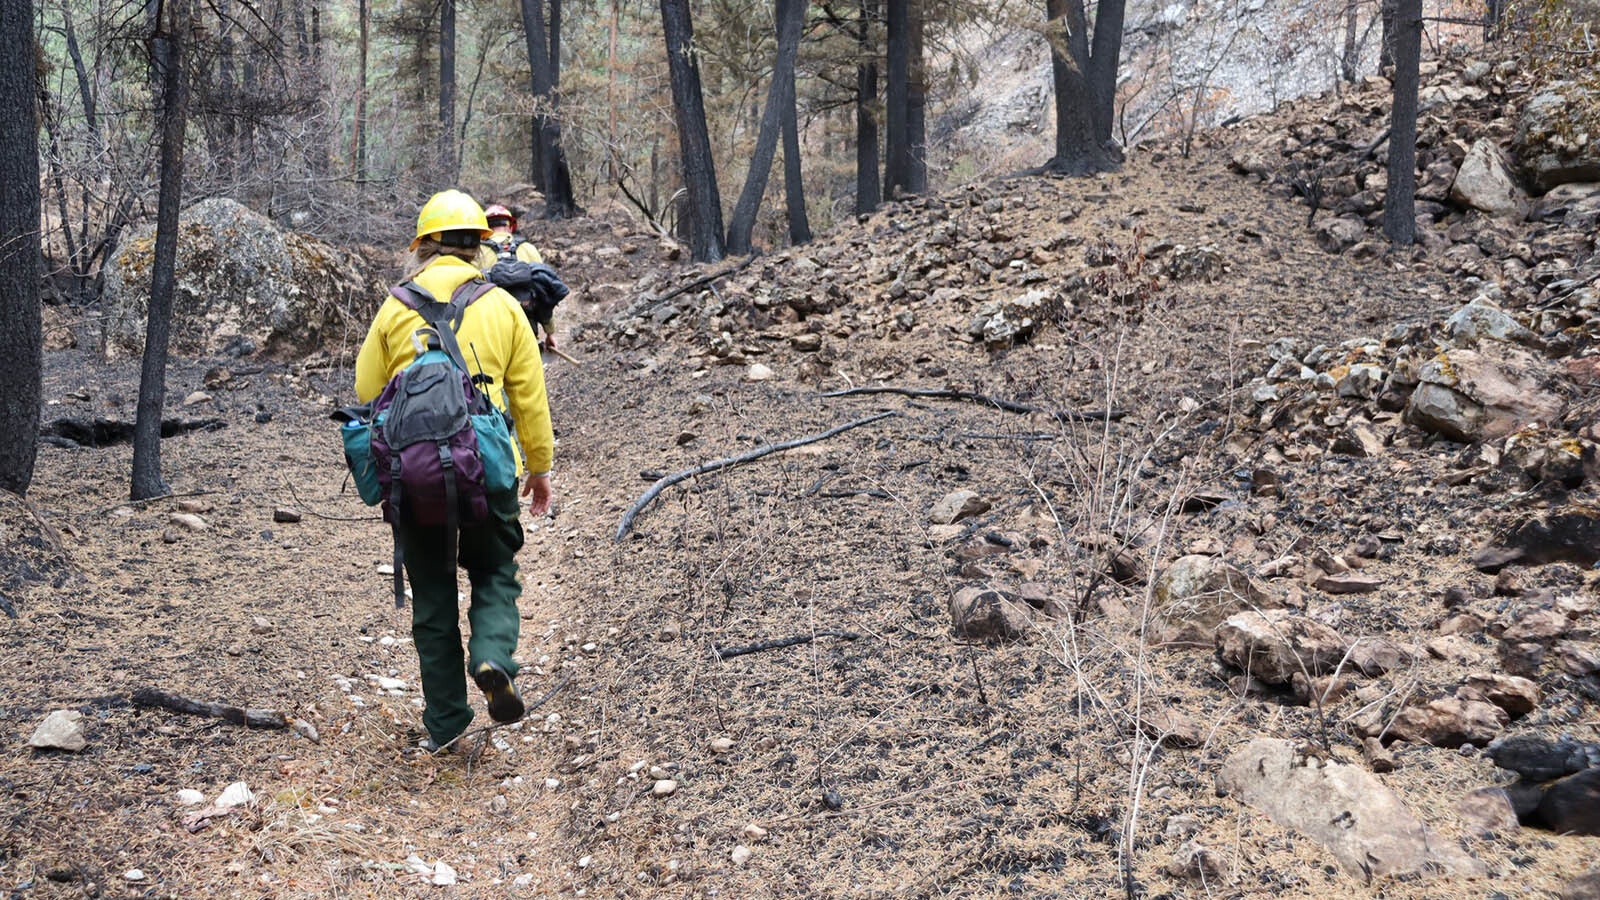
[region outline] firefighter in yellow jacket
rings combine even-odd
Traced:
[[[517,233],[519,219],[506,207],[495,203],[484,211],[492,234],[483,240],[476,261],[478,268],[487,275],[496,263],[504,259],[512,259],[532,265],[542,263],[544,258],[533,243]],[[550,350],[556,349],[552,312],[536,323],[542,334],[542,345]]]
[[[401,521],[396,528],[413,594],[413,637],[419,657],[425,704],[423,720],[429,735],[422,746],[437,750],[465,731],[473,716],[464,684],[466,670],[486,696],[490,718],[504,723],[521,719],[525,707],[514,686],[520,623],[517,602],[521,592],[515,555],[524,543],[515,490],[488,496],[492,516],[487,523],[460,526],[458,561],[446,559],[448,542],[442,528]],[[493,400],[513,417],[528,473],[522,492],[534,517],[548,513],[552,499],[550,479],[554,442],[540,355],[533,330],[517,302],[503,290],[493,289],[465,308],[455,335],[469,364],[492,381],[483,386]],[[406,275],[437,298],[449,298],[459,286],[482,275],[473,261],[491,232],[481,206],[467,194],[452,190],[434,195],[421,209]],[[426,325],[420,314],[391,295],[378,310],[356,360],[356,394],[363,403],[376,397],[390,380],[417,356],[412,334]],[[472,631],[464,661],[455,576],[456,563],[467,570],[472,590],[468,616]]]

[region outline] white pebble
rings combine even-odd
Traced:
[[[732,851],[730,855],[731,861],[736,865],[743,865],[750,860],[753,855],[753,851],[748,847],[743,845],[737,845]]]
[[[654,784],[652,790],[653,795],[659,797],[665,797],[670,796],[676,792],[679,786],[675,780],[669,778],[657,780]]]

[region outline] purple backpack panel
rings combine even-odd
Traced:
[[[442,352],[430,350],[391,380],[374,404],[374,415],[378,425],[372,431],[372,452],[384,498],[383,508],[386,521],[438,526],[479,523],[489,519],[483,467],[470,415],[481,396],[465,374]]]

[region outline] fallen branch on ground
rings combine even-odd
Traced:
[[[667,487],[690,478],[761,458],[770,454],[821,441],[846,431],[884,419],[901,415],[897,412],[890,411],[855,420],[811,436],[759,447],[745,453],[712,461],[660,478],[631,505],[620,521],[614,540],[621,541],[631,529],[635,517]]]
[[[651,300],[647,306],[653,307],[665,302],[679,295],[737,273],[749,266],[758,257],[754,253],[736,265],[702,277],[665,293]]]
[[[1060,421],[1094,421],[1119,420],[1127,415],[1127,411],[1118,409],[1081,411],[1069,410],[1050,410],[1045,408],[970,392],[940,389],[922,389],[887,386],[866,386],[822,393],[820,397],[829,398],[875,394],[895,394],[915,398],[961,400],[992,406],[1005,411],[1017,413],[1044,413]]]
[[[739,647],[718,648],[713,644],[712,655],[720,661],[734,657],[807,643],[818,637],[836,637],[847,640],[858,640],[860,635],[852,632],[830,631],[818,631],[813,633],[765,641]]]
[[[289,479],[283,477],[282,483],[289,492],[295,503],[307,514],[320,519],[335,521],[376,521],[381,520],[381,515],[349,516],[330,514],[319,512],[302,498]]]
[[[133,692],[131,699],[135,706],[161,708],[181,713],[222,719],[229,722],[250,727],[281,729],[288,727],[288,723],[283,713],[269,709],[246,709],[222,704],[196,701],[157,688],[141,687]]]

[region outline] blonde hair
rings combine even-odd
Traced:
[[[430,236],[421,239],[416,249],[410,252],[404,268],[406,274],[401,281],[412,281],[425,269],[441,256],[451,255],[468,262],[475,262],[478,252],[478,246],[464,248],[447,246]]]

